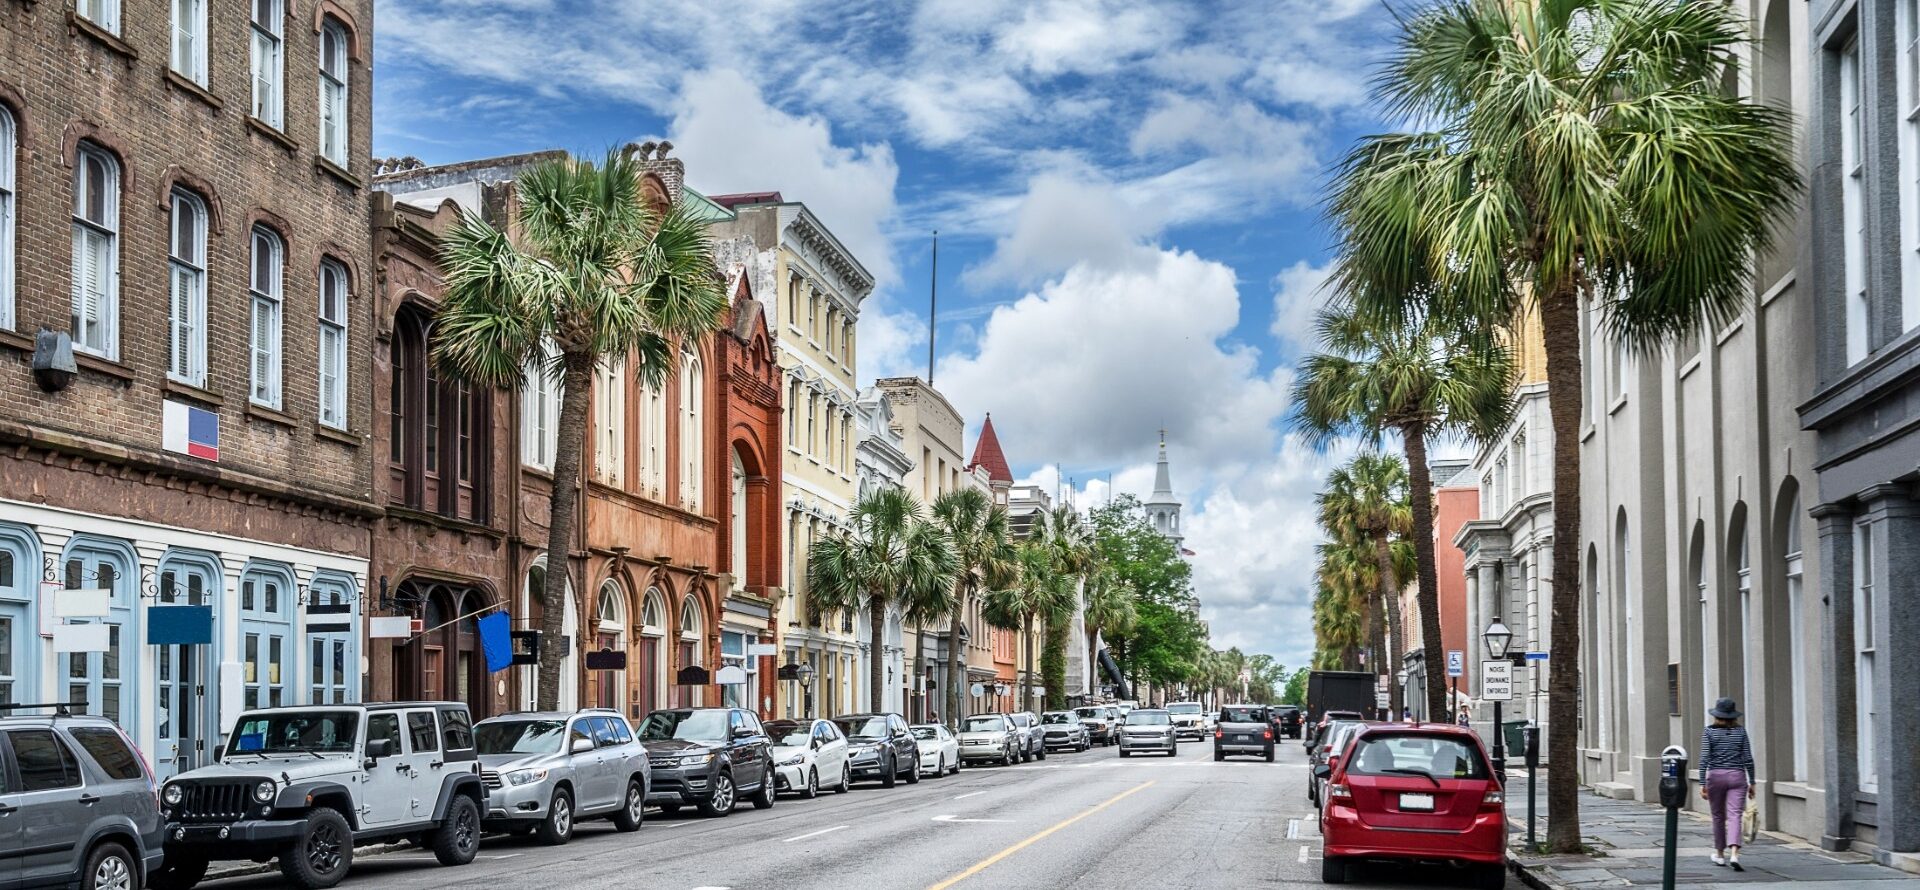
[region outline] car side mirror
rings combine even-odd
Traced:
[[[730,734],[730,738],[734,740],[748,739],[754,737],[755,733],[751,729],[743,727],[733,728]]]
[[[224,758],[225,743],[220,743],[215,746],[213,754],[213,758],[216,762]]]
[[[366,745],[366,755],[369,760],[376,760],[394,755],[394,740],[383,738],[368,741]]]
[[[1315,777],[1323,780],[1330,778],[1332,771],[1332,767],[1325,764],[1315,766],[1313,772]]]
[[[575,739],[571,744],[570,751],[575,754],[588,752],[594,749],[596,743],[589,739]]]

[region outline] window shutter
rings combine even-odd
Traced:
[[[192,379],[192,317],[191,313],[192,283],[190,273],[177,266],[172,269],[172,292],[171,315],[173,328],[172,357],[172,371],[176,376]]]
[[[74,335],[83,347],[95,351],[104,351],[107,345],[103,324],[103,311],[107,296],[107,281],[110,269],[108,236],[76,224],[75,233],[75,266],[73,274],[73,293]]]
[[[266,300],[255,299],[253,313],[253,398],[257,401],[270,403],[272,396],[270,377],[271,369],[271,328],[270,306]]]
[[[339,351],[341,332],[331,326],[323,324],[321,332],[320,378],[319,383],[322,421],[330,424],[343,425],[338,397],[340,365]]]

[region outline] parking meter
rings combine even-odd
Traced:
[[[1659,784],[1659,792],[1662,805],[1670,810],[1676,810],[1686,805],[1688,786],[1686,774],[1688,761],[1685,749],[1679,746],[1669,746],[1661,754],[1662,772]]]
[[[1526,766],[1530,769],[1537,769],[1539,762],[1539,728],[1537,723],[1530,721],[1523,729],[1523,753]]]

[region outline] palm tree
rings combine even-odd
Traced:
[[[542,636],[556,646],[562,636],[591,378],[596,365],[633,356],[640,380],[660,387],[675,368],[678,344],[702,337],[718,326],[728,305],[702,220],[678,206],[657,214],[642,201],[639,164],[617,149],[600,163],[562,158],[536,165],[518,176],[514,217],[505,232],[477,214],[465,211],[442,242],[441,259],[446,275],[445,303],[435,319],[432,358],[445,376],[479,386],[516,389],[533,373],[562,385],[544,589],[539,592]],[[551,656],[539,663],[538,702],[542,710],[558,707],[563,659]]]
[[[965,488],[940,494],[933,503],[933,520],[944,530],[956,556],[952,584],[953,603],[950,615],[948,670],[945,682],[946,720],[957,729],[966,683],[965,653],[961,642],[965,617],[972,605],[990,591],[1012,586],[1018,579],[1015,548],[1011,540],[1008,514],[1004,507],[994,504],[984,490]]]
[[[1065,672],[1066,649],[1071,635],[1071,621],[1076,607],[1080,604],[1086,578],[1096,570],[1098,560],[1090,530],[1080,516],[1072,507],[1063,504],[1041,514],[1036,521],[1035,540],[1050,552],[1056,571],[1067,588],[1063,611],[1046,621],[1044,631],[1042,674],[1049,709],[1065,708],[1067,695]]]
[[[1023,640],[1030,640],[1034,622],[1038,620],[1058,620],[1063,612],[1070,617],[1072,590],[1069,577],[1058,571],[1051,551],[1044,545],[1029,540],[1017,547],[1018,578],[1016,583],[1004,589],[989,591],[985,597],[987,622],[994,627],[1019,633]],[[1021,685],[1021,705],[1023,710],[1032,710],[1032,683],[1034,655],[1031,645],[1027,647],[1024,673],[1030,681]]]
[[[1457,0],[1430,5],[1402,19],[1396,49],[1377,81],[1377,96],[1387,112],[1429,130],[1365,138],[1343,161],[1331,190],[1331,216],[1339,240],[1334,278],[1340,289],[1373,306],[1436,300],[1503,323],[1522,309],[1537,310],[1543,328],[1554,451],[1554,516],[1549,761],[1565,764],[1578,760],[1580,493],[1577,442],[1582,413],[1581,302],[1595,300],[1611,336],[1645,353],[1672,339],[1732,320],[1751,299],[1750,258],[1762,254],[1800,187],[1787,113],[1742,98],[1723,86],[1747,44],[1745,15],[1730,6],[1658,0]],[[1548,846],[1557,853],[1579,849],[1578,770],[1560,769],[1550,773]]]
[[[1099,653],[1096,647],[1103,639],[1103,634],[1111,634],[1118,638],[1130,633],[1138,620],[1139,615],[1135,602],[1137,595],[1112,566],[1101,564],[1087,577],[1084,588],[1084,624],[1087,636],[1087,643],[1097,661]]]
[[[809,592],[822,611],[866,609],[869,617],[869,664],[870,700],[876,708],[884,699],[884,631],[888,607],[901,606],[903,612],[946,611],[946,597],[957,565],[953,547],[939,527],[924,518],[922,506],[910,493],[884,486],[863,497],[855,506],[848,531],[819,539],[809,547],[806,577]]]
[[[1398,606],[1398,591],[1408,576],[1397,570],[1393,558],[1393,538],[1407,536],[1411,529],[1411,511],[1407,492],[1408,482],[1405,466],[1398,457],[1374,452],[1361,453],[1329,475],[1326,487],[1317,497],[1321,525],[1334,531],[1336,539],[1348,538],[1371,545],[1376,560],[1378,599],[1374,605],[1376,625],[1382,623],[1390,638],[1376,649],[1384,648],[1386,674],[1390,679],[1399,675],[1404,637]],[[1399,714],[1403,705],[1401,688],[1397,682],[1388,682],[1391,714]],[[1376,673],[1382,673],[1379,656],[1369,667]]]
[[[1513,359],[1493,329],[1435,304],[1405,303],[1397,313],[1361,313],[1342,300],[1318,315],[1316,327],[1323,351],[1305,358],[1295,389],[1296,419],[1312,439],[1323,442],[1354,433],[1371,438],[1376,448],[1387,431],[1399,433],[1410,476],[1412,538],[1417,554],[1417,591],[1425,664],[1443,664],[1433,524],[1432,482],[1428,462],[1428,442],[1434,436],[1460,432],[1481,439],[1497,434],[1512,418]],[[1438,682],[1427,684],[1427,714],[1444,713],[1446,692]]]

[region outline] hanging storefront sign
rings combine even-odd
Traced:
[[[711,681],[709,672],[703,667],[695,665],[683,668],[676,673],[676,684],[683,686],[700,686],[709,685]]]
[[[498,611],[479,617],[476,621],[477,633],[485,659],[486,667],[489,673],[501,671],[513,665],[514,655],[511,637],[511,620],[507,613]]]
[[[746,654],[750,657],[757,657],[774,656],[778,654],[778,648],[775,644],[767,643],[756,643],[748,645]]]
[[[541,634],[535,630],[518,630],[509,632],[513,648],[512,664],[517,665],[538,665],[541,646],[540,640]]]
[[[111,646],[110,625],[100,624],[70,624],[55,626],[52,638],[52,649],[56,652],[81,653],[108,652]]]
[[[210,645],[213,639],[213,618],[211,605],[150,606],[146,611],[146,642],[150,645]]]
[[[306,607],[307,620],[306,629],[309,634],[335,633],[346,632],[353,630],[352,615],[353,604],[349,603],[315,603]]]
[[[719,685],[744,685],[747,681],[747,675],[743,668],[737,665],[728,665],[721,668],[717,673],[714,682]]]
[[[103,618],[109,616],[112,594],[111,590],[101,588],[97,589],[80,589],[60,590],[54,599],[54,617],[59,618]]]
[[[615,671],[627,669],[627,652],[608,649],[601,650],[587,652],[585,658],[585,668],[590,671]]]
[[[412,636],[412,620],[405,616],[383,616],[370,618],[369,623],[369,637],[376,639],[386,638],[391,639],[405,639]]]

